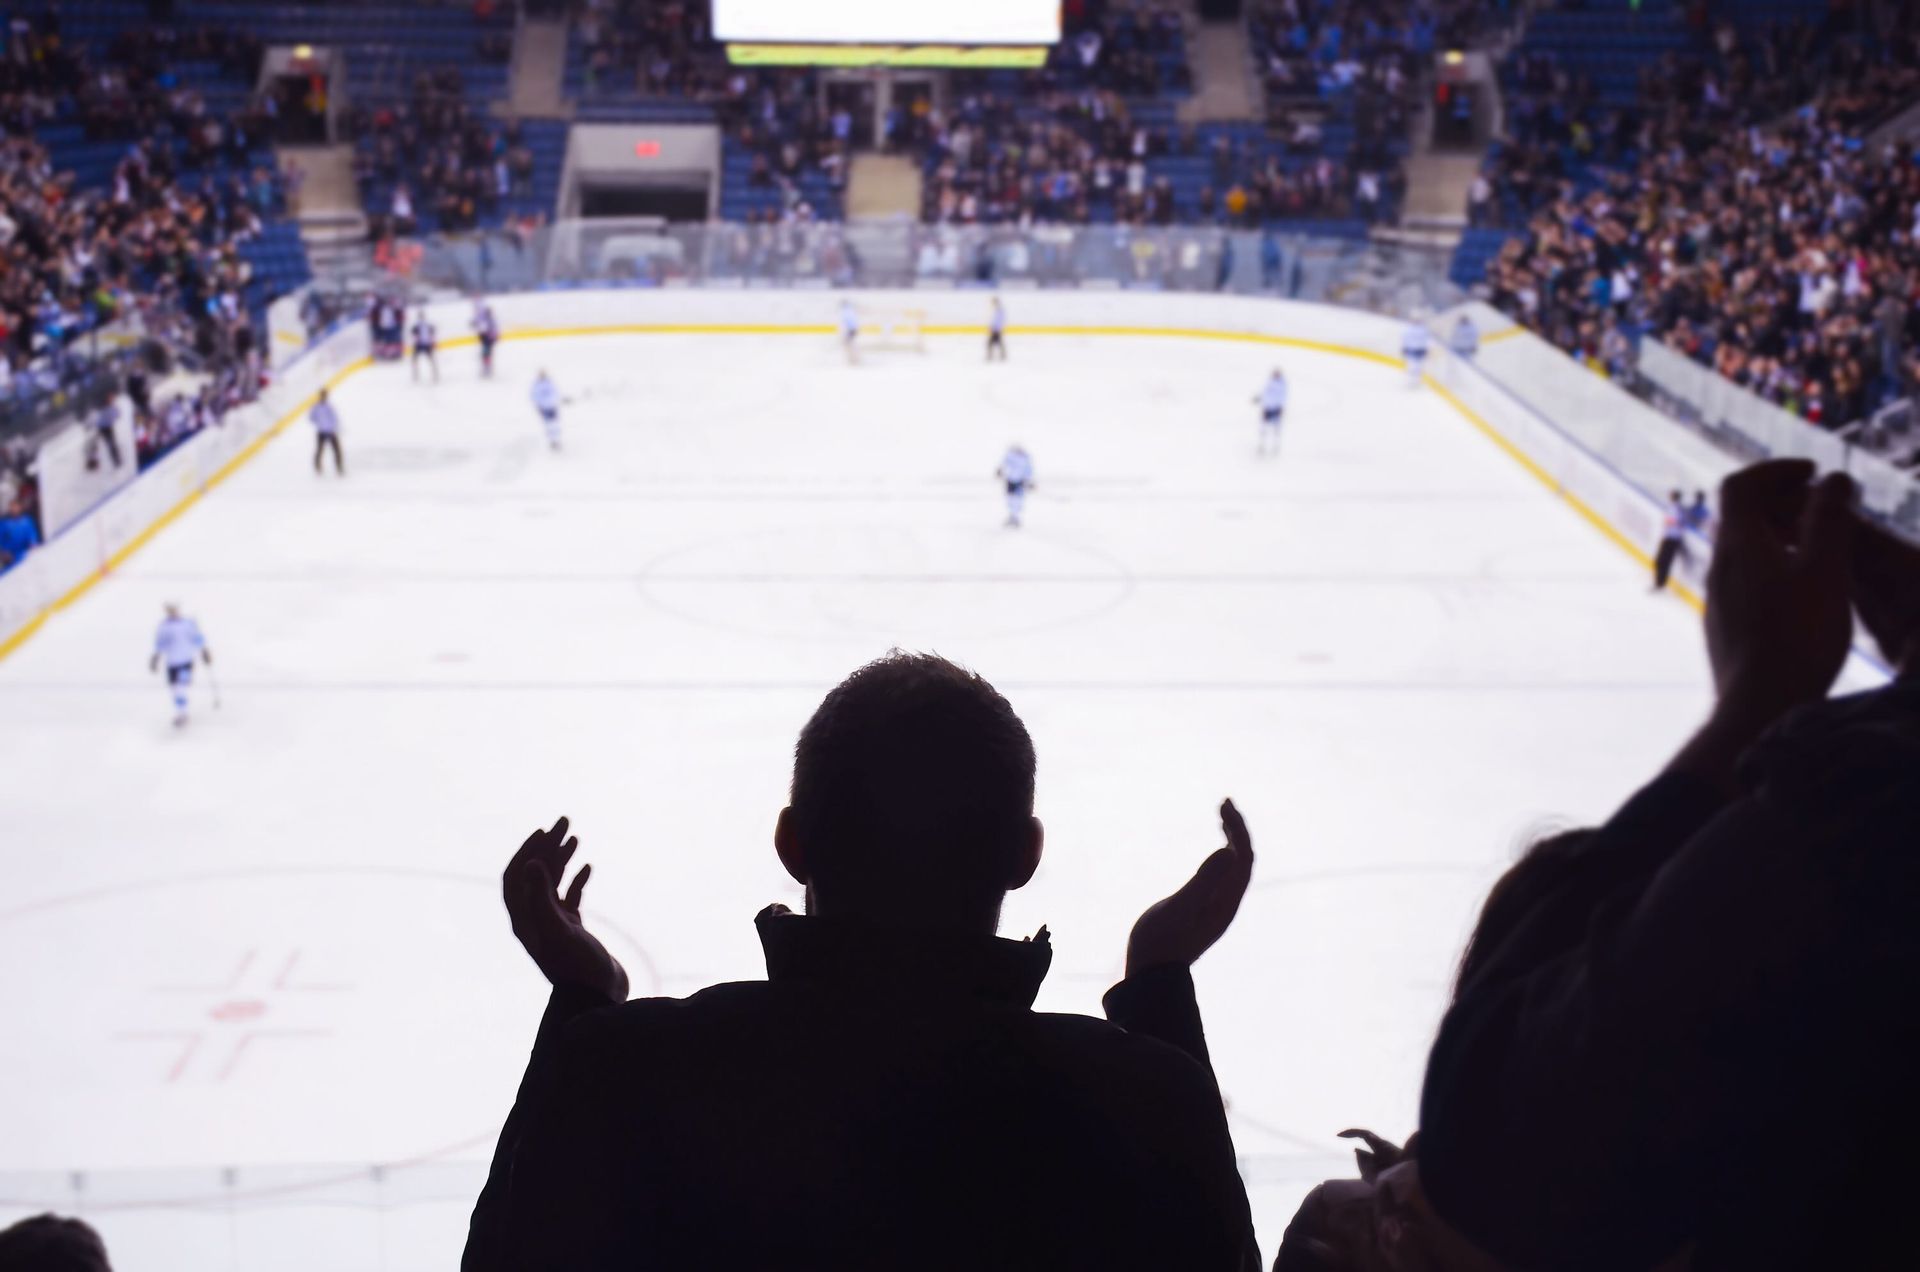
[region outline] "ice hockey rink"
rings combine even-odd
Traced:
[[[645,995],[762,975],[751,916],[769,901],[800,901],[769,847],[797,729],[831,683],[892,646],[936,650],[978,668],[1008,695],[1036,736],[1048,854],[1037,880],[1008,900],[1003,935],[1050,927],[1057,953],[1041,1008],[1097,1013],[1134,917],[1219,845],[1215,806],[1230,794],[1251,822],[1260,863],[1238,924],[1195,972],[1266,1259],[1310,1184],[1352,1170],[1341,1129],[1412,1130],[1424,1056],[1480,895],[1532,835],[1599,818],[1664,759],[1708,703],[1697,615],[1448,405],[1387,366],[1330,353],[1174,338],[1020,334],[1007,364],[986,365],[976,336],[947,336],[849,368],[827,335],[612,335],[507,342],[487,383],[470,348],[443,349],[440,384],[415,385],[403,364],[363,370],[337,390],[349,475],[315,477],[308,428],[294,426],[0,664],[8,886],[0,920],[0,1221],[50,1206],[96,1222],[122,1268],[450,1268],[545,996],[498,903],[498,871],[529,829],[570,814],[594,869],[587,911]],[[201,683],[185,730],[145,661],[164,601],[199,618],[215,655],[219,705]],[[1032,451],[1038,481],[1023,530],[1007,530],[993,468],[1013,440]],[[1277,360],[1294,386],[1280,455],[1256,457],[1254,393]],[[541,366],[571,395],[561,453],[547,450],[526,394]]]

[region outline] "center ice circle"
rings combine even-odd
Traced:
[[[920,527],[856,522],[801,526],[709,539],[651,561],[637,583],[646,601],[681,618],[711,627],[782,639],[837,639],[853,634],[899,641],[1005,636],[1083,623],[1119,607],[1131,593],[1134,581],[1123,563],[1099,549],[1033,532],[995,527]]]

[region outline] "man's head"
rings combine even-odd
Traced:
[[[81,1220],[43,1214],[22,1220],[0,1232],[0,1272],[111,1272],[108,1256],[99,1234]]]
[[[169,619],[177,619],[181,617],[181,608],[179,604],[175,602],[166,602],[163,607],[165,617]]]
[[[774,841],[788,873],[807,887],[808,913],[888,924],[993,931],[1005,892],[1025,885],[1039,865],[1043,831],[1032,815],[1036,761],[1030,735],[1007,701],[982,678],[938,656],[895,652],[857,670],[828,694],[799,735],[789,805],[781,814]]]

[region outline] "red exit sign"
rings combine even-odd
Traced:
[[[646,159],[657,158],[662,152],[662,143],[656,140],[640,140],[635,143],[634,152],[638,158]]]

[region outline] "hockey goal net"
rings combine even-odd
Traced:
[[[924,351],[925,311],[920,309],[885,307],[860,307],[858,311],[859,324],[858,343],[862,349]]]

